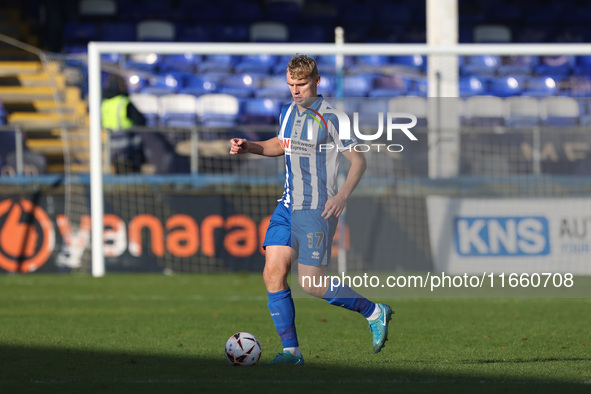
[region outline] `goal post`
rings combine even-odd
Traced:
[[[91,233],[92,275],[98,277],[105,275],[103,224],[104,209],[103,202],[103,158],[101,134],[101,55],[114,53],[125,55],[148,53],[169,54],[179,54],[190,53],[204,55],[224,54],[241,55],[267,54],[272,55],[292,55],[296,53],[304,53],[312,55],[347,56],[378,55],[396,56],[401,55],[450,56],[492,55],[508,56],[513,55],[551,56],[556,55],[591,55],[591,44],[468,44],[446,45],[404,44],[322,44],[264,43],[201,43],[119,42],[90,42],[88,46],[89,110],[90,171],[91,217]],[[430,75],[427,84],[437,84],[435,79]],[[440,149],[440,145],[434,144],[428,150]],[[429,133],[436,132],[429,129]]]

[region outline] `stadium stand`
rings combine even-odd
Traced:
[[[4,105],[6,113],[6,125],[17,127],[25,131],[24,164],[35,167],[37,173],[50,172],[63,172],[63,142],[60,135],[60,129],[67,122],[72,128],[72,139],[86,139],[84,130],[75,128],[84,126],[88,123],[87,105],[81,98],[79,88],[66,86],[65,75],[61,74],[57,65],[44,69],[39,62],[31,61],[23,62],[0,62],[0,99]],[[4,160],[5,165],[13,165],[15,160],[13,155],[5,155]],[[2,137],[9,138],[10,133],[4,132]],[[13,148],[15,143],[6,143]],[[60,100],[55,99],[61,96]]]
[[[333,42],[335,25],[344,26],[347,42],[389,42],[402,43],[425,42],[425,5],[423,1],[405,2],[390,0],[366,4],[356,0],[331,1],[297,0],[238,1],[188,0],[80,0],[72,3],[78,5],[60,13],[59,27],[54,19],[35,30],[25,12],[42,6],[41,1],[5,1],[0,4],[2,11],[0,32],[39,47],[49,46],[56,35],[64,53],[84,54],[88,41],[281,42]],[[591,97],[591,56],[498,56],[484,55],[460,57],[459,93],[465,102],[464,120],[469,123],[521,126],[537,124],[571,123],[588,124],[591,117],[585,106],[574,107],[561,101],[552,109],[544,98],[558,96]],[[272,118],[270,111],[276,111],[276,103],[290,98],[283,77],[288,56],[175,55],[138,54],[126,56],[102,56],[105,63],[118,68],[128,77],[130,90],[153,126],[163,122],[160,96],[174,94],[198,97],[214,94],[227,94],[237,99],[235,119],[265,122]],[[520,2],[460,0],[459,4],[460,42],[589,42],[591,35],[588,19],[591,13],[583,1],[566,0],[558,6],[548,2]],[[64,91],[64,102],[50,104],[56,94],[47,84],[48,74],[41,71],[31,56],[0,45],[2,59],[26,60],[26,63],[1,62],[0,73],[19,80],[11,87],[5,78],[0,87],[0,99],[5,103],[7,124],[51,130],[62,120],[84,123],[85,86],[65,87],[65,75],[56,76],[55,81]],[[426,58],[422,56],[374,56],[345,57],[344,95],[348,96],[376,98],[385,97],[426,96]],[[46,169],[50,172],[60,168],[55,159],[60,148],[56,137],[48,130],[42,143],[30,137],[26,142],[33,150],[51,155]],[[337,95],[333,56],[322,56],[317,59],[322,78],[321,91],[327,96]],[[485,102],[494,113],[481,114],[473,106],[485,96],[497,96]],[[194,123],[211,122],[217,117],[197,112]],[[84,63],[71,61],[84,76]],[[245,105],[245,97],[254,101]],[[220,14],[220,7],[228,11]],[[63,118],[56,114],[63,110]]]

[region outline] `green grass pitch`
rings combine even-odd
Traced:
[[[365,318],[317,299],[296,299],[296,322],[306,366],[264,366],[281,347],[266,305],[266,293],[259,274],[200,275],[152,275],[112,274],[100,279],[76,275],[0,275],[0,393],[227,393],[301,393],[378,392],[401,393],[417,392],[424,393],[591,393],[591,299],[387,299],[395,311],[386,348],[378,355],[371,353],[371,338]],[[263,346],[261,362],[253,367],[230,367],[222,353],[226,341],[235,331],[247,331],[257,335]]]

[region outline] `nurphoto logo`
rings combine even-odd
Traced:
[[[387,112],[384,120],[384,112],[379,112],[376,114],[377,118],[377,131],[368,134],[360,132],[359,121],[360,116],[358,112],[353,112],[353,123],[348,115],[344,112],[334,108],[329,108],[324,110],[324,114],[332,114],[336,115],[338,122],[339,138],[342,140],[350,140],[352,137],[351,129],[353,129],[353,133],[356,138],[361,141],[375,141],[379,139],[383,136],[385,130],[387,141],[391,142],[395,131],[401,131],[411,141],[418,141],[417,137],[412,133],[411,129],[417,125],[417,117],[413,114],[409,113]],[[371,150],[381,151],[383,149],[389,152],[402,152],[404,148],[401,144],[366,143],[362,143],[350,148],[358,152],[367,152]],[[327,128],[327,123],[324,117],[315,110],[314,115],[310,115],[319,125]],[[318,145],[319,151],[331,150],[336,148],[335,144],[328,143]],[[308,118],[308,137],[311,138],[313,120]]]

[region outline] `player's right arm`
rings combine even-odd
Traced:
[[[283,144],[278,137],[274,137],[268,140],[255,142],[240,138],[233,138],[231,141],[230,154],[234,155],[238,154],[251,153],[271,157],[279,156],[284,154],[284,149]]]

